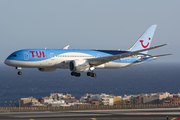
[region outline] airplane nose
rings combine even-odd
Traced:
[[[7,64],[7,59],[5,59],[4,64],[8,65]]]
[[[4,63],[7,65],[9,65],[9,60],[7,59],[5,59]]]

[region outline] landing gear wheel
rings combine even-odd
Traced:
[[[87,72],[87,76],[91,76],[91,72]]]
[[[96,77],[98,75],[96,73],[88,72],[87,71],[87,76]]]
[[[71,76],[75,76],[77,74],[75,72],[71,72]]]
[[[22,75],[22,72],[20,71],[19,70],[18,75]]]
[[[71,72],[72,77],[73,76],[80,77],[82,75],[79,73],[75,72]]]
[[[75,73],[77,74],[74,76],[79,77],[82,75],[80,73]]]
[[[91,77],[96,77],[98,75],[96,73],[92,73]]]

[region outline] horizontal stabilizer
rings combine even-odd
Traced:
[[[173,55],[171,54],[165,54],[161,55],[157,55],[148,57],[142,58],[140,59],[143,60],[151,58],[157,59],[157,57],[168,56],[169,55]]]
[[[171,55],[173,54],[162,54],[164,55],[160,55],[152,56],[153,57],[159,57]]]

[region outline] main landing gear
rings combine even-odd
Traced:
[[[87,72],[87,76],[96,77],[98,75],[95,73],[93,73],[93,70],[96,68],[92,67],[90,68],[90,72]],[[79,73],[75,72],[71,72],[71,76],[81,77],[80,76],[82,75]]]
[[[22,67],[16,67],[15,69],[19,70],[18,73],[18,75],[22,75],[21,68]]]
[[[98,75],[95,73],[91,72],[87,72],[87,76],[96,77]]]
[[[79,73],[75,72],[71,72],[72,77],[73,76],[80,77],[82,75]]]
[[[87,72],[87,76],[96,77],[97,75],[98,74],[94,73],[93,72],[95,68],[96,67],[91,67],[90,70],[90,72]]]

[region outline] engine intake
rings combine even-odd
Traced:
[[[70,62],[69,65],[69,69],[73,72],[85,72],[89,70],[90,66],[87,60],[74,60]]]

